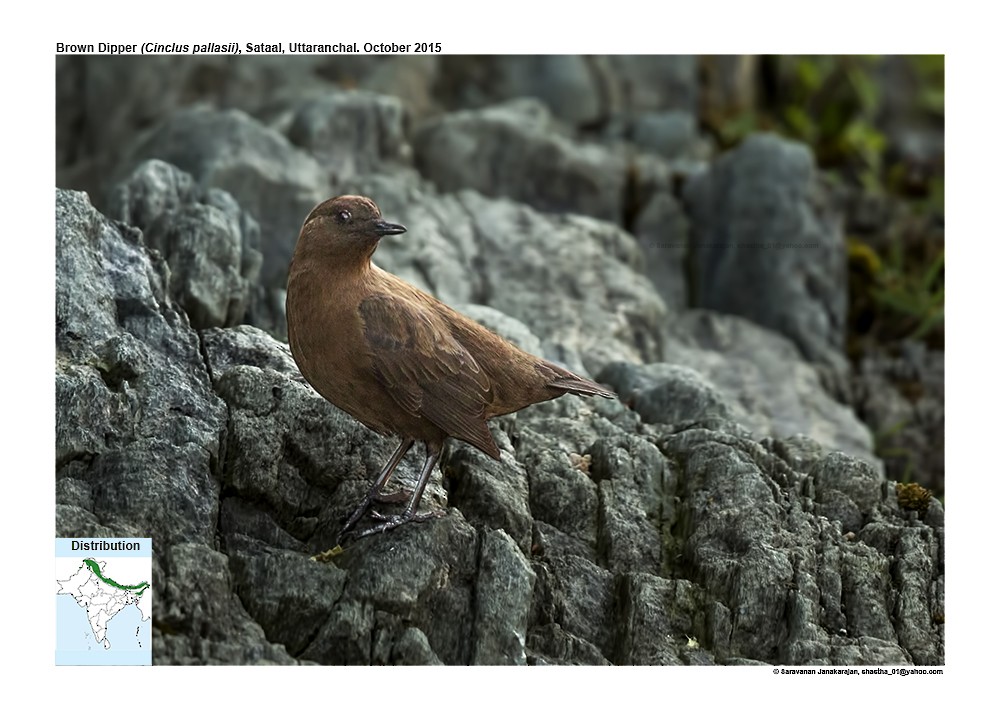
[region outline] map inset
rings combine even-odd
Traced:
[[[151,567],[151,540],[147,538],[105,539],[57,539],[56,566],[57,626],[56,665],[151,665],[151,612],[152,608]]]

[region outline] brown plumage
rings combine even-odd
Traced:
[[[381,237],[406,232],[403,226],[385,222],[374,202],[361,196],[343,196],[320,203],[304,221],[290,267],[286,303],[289,343],[294,359],[307,381],[325,398],[377,432],[399,436],[401,441],[366,497],[343,528],[341,537],[356,523],[379,494],[403,455],[417,440],[426,444],[427,457],[415,490],[404,513],[377,519],[384,521],[362,534],[387,530],[409,520],[425,518],[415,513],[424,488],[447,437],[462,439],[497,460],[501,457],[487,426],[487,420],[566,393],[615,397],[612,392],[563,368],[525,352],[431,296],[370,263]]]

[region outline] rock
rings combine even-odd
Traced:
[[[697,650],[701,647],[697,637],[710,638],[709,621],[705,617],[705,599],[696,585],[684,580],[671,580],[644,574],[630,574],[623,577],[619,586],[619,599],[622,609],[622,626],[616,650],[616,660],[622,665],[691,665],[714,664],[710,654]]]
[[[506,664],[525,665],[527,660],[526,648],[528,617],[535,579],[535,575],[528,561],[508,535],[501,529],[484,534],[482,541],[482,557],[476,595],[476,635],[473,663],[491,665]]]
[[[557,360],[597,374],[607,362],[646,364],[687,353],[695,361],[662,374],[679,399],[656,395],[664,366],[613,368],[651,422],[616,400],[563,397],[490,422],[501,462],[452,441],[424,497],[424,509],[441,508],[445,516],[350,542],[320,564],[309,556],[327,550],[397,441],[376,435],[322,399],[302,380],[284,344],[257,327],[193,328],[170,292],[170,266],[132,227],[103,218],[80,193],[57,192],[56,531],[61,536],[153,536],[156,663],[470,664],[475,663],[582,664],[943,663],[943,509],[932,500],[924,518],[898,505],[894,485],[857,457],[827,453],[812,432],[849,435],[817,390],[810,406],[802,395],[813,383],[793,346],[758,328],[708,312],[671,318],[646,278],[635,239],[612,224],[577,215],[545,215],[514,201],[487,198],[471,190],[441,197],[402,171],[357,177],[358,188],[377,187],[388,218],[419,227],[427,245],[385,244],[379,260],[453,300],[491,306],[472,310],[486,323]],[[768,422],[810,431],[762,440],[741,425],[775,414]],[[413,451],[400,463],[389,491],[412,487],[422,458]],[[740,357],[778,366],[754,375]],[[793,389],[769,407],[762,401],[786,386]],[[157,204],[129,203],[138,219]]]
[[[844,352],[847,305],[846,253],[840,219],[819,182],[812,154],[806,146],[765,134],[751,135],[736,149],[720,157],[707,173],[691,178],[684,190],[692,221],[693,305],[744,316],[793,340],[807,359],[846,371]]]
[[[57,74],[58,146],[66,151],[57,163],[57,184],[65,186],[70,178],[78,178],[86,190],[100,193],[94,195],[95,206],[104,207],[107,175],[117,167],[137,136],[174,113],[192,105],[239,110],[269,122],[283,115],[290,104],[339,89],[339,80],[378,91],[375,77],[384,65],[401,65],[399,59],[354,56],[292,55],[259,55],[240,58],[235,64],[226,55],[157,55],[133,56],[125,63],[119,57],[95,55],[60,56]],[[405,88],[411,96],[418,96],[417,75],[409,71]]]
[[[598,145],[573,142],[556,130],[545,106],[536,100],[516,100],[502,105],[451,113],[427,122],[415,135],[414,148],[417,167],[444,192],[470,188],[492,197],[505,197],[523,202],[546,212],[575,212],[620,223],[623,218],[626,176],[624,155]]]
[[[195,329],[242,323],[249,307],[252,291],[259,277],[261,258],[259,250],[260,232],[257,222],[240,208],[230,194],[214,188],[203,191],[191,176],[166,163],[152,159],[139,166],[128,180],[115,188],[110,197],[110,211],[112,216],[143,231],[146,245],[160,252],[170,268],[169,293],[185,310]]]
[[[880,469],[881,463],[875,455],[871,433],[849,408],[829,396],[815,367],[804,361],[792,342],[740,318],[703,311],[692,311],[678,315],[664,354],[669,363],[640,366],[614,363],[603,370],[597,380],[608,384],[648,422],[679,425],[712,417],[738,422],[758,439],[805,434],[828,450],[841,450]]]
[[[58,107],[57,144],[63,151],[57,162],[57,181],[59,186],[86,189],[92,194],[96,205],[102,208],[109,173],[115,168],[141,129],[167,116],[184,104],[186,94],[195,83],[192,78],[211,76],[226,60],[221,57],[192,58],[161,55],[132,57],[133,62],[124,63],[114,56],[60,56],[57,72],[57,103]]]
[[[358,83],[359,87],[381,94],[400,98],[415,118],[423,118],[439,109],[433,97],[433,88],[440,74],[439,67],[444,55],[415,56],[411,55],[389,56],[377,56],[379,61]]]
[[[550,112],[564,122],[579,127],[593,127],[616,115],[639,111],[675,109],[695,113],[697,104],[697,68],[694,56],[513,56],[442,56],[436,97],[447,107],[476,108],[522,97],[536,98],[547,106]]]
[[[87,508],[105,528],[124,537],[155,537],[165,544],[211,538],[218,507],[214,470],[220,459],[219,435],[225,423],[225,407],[213,393],[199,349],[199,340],[166,294],[162,264],[152,262],[137,232],[121,229],[100,215],[82,193],[57,191],[56,271],[61,280],[56,289],[56,462],[59,481],[81,483],[90,489]]]
[[[601,83],[590,58],[574,56],[449,56],[441,56],[441,75],[437,87],[437,95],[446,106],[477,108],[521,97],[537,98],[559,119],[575,125],[581,125],[597,121],[608,112],[601,98]]]
[[[652,110],[680,110],[695,114],[698,106],[697,60],[695,56],[683,55],[656,56],[652,55],[613,55],[600,59],[608,63],[614,78],[614,86],[610,94],[618,100],[614,109],[618,113],[638,112]]]
[[[204,188],[216,187],[227,191],[260,225],[261,250],[263,257],[261,280],[266,289],[285,288],[288,264],[303,220],[316,204],[330,196],[328,178],[316,161],[290,143],[285,137],[238,110],[218,111],[195,109],[177,112],[156,127],[132,148],[120,166],[123,177],[144,159],[157,158],[170,163],[190,174]]]
[[[544,413],[541,405],[501,421],[502,464],[481,458],[502,476],[527,471],[534,527],[529,571],[519,569],[522,590],[489,600],[503,603],[489,613],[509,628],[526,627],[525,657],[529,662],[732,663],[750,659],[772,662],[813,662],[853,653],[860,663],[940,651],[933,635],[922,635],[904,648],[860,612],[886,589],[871,577],[871,562],[893,563],[897,551],[890,544],[852,549],[841,528],[820,514],[822,492],[840,492],[875,522],[894,529],[907,523],[870,467],[829,457],[811,480],[760,445],[732,434],[694,429],[664,436],[662,447],[688,483],[680,487],[657,446],[618,427],[602,407],[574,422]],[[463,663],[497,645],[474,625],[484,614],[470,599],[493,584],[472,570],[523,562],[528,553],[495,529],[483,526],[480,552],[500,555],[475,559],[477,532],[464,523],[465,509],[442,520],[408,527],[352,545],[336,564],[348,574],[347,589],[307,655],[316,662],[389,662],[402,638],[401,616],[416,624],[438,660]],[[342,415],[303,386],[278,371],[286,357],[280,351],[264,366],[271,375],[261,394],[247,378],[237,396],[226,390],[232,408],[231,452],[246,459],[232,471],[248,479],[230,489],[232,497],[266,496],[259,504],[286,530],[258,523],[257,542],[272,542],[288,533],[305,537],[309,553],[324,546],[379,465],[358,455],[372,440],[349,440],[349,418],[339,430],[320,417]],[[242,347],[258,356],[266,346],[250,328],[209,330],[208,357],[227,357],[213,374],[223,386],[252,369],[236,363]],[[427,592],[444,594],[449,622],[482,641],[464,642],[421,610]],[[468,450],[458,444],[445,460],[444,474],[461,486],[468,474],[458,458]],[[267,469],[266,460],[294,441],[297,470]],[[590,464],[562,469],[552,452],[561,445],[591,457]],[[557,489],[571,478],[597,485],[593,500],[581,506],[574,484]],[[915,586],[933,587],[941,565],[921,565]],[[362,468],[348,492],[331,480],[360,464]],[[858,605],[841,610],[839,587],[849,581]],[[495,663],[517,657],[517,630],[503,630],[516,649],[492,656]],[[658,573],[674,574],[690,560],[698,571],[680,580],[664,580]],[[285,440],[262,442],[261,433],[291,425]],[[757,607],[753,618],[737,621],[732,608]],[[310,506],[303,492],[315,483],[313,492],[330,497]],[[417,458],[410,458],[401,483],[412,483]],[[383,638],[373,649],[362,640],[374,633]],[[795,610],[786,626],[781,613],[788,602]],[[865,487],[858,484],[859,471],[872,479]],[[533,593],[525,593],[532,572],[536,577]],[[779,641],[782,632],[793,632],[789,643]],[[450,496],[465,508],[460,490]],[[303,512],[319,520],[303,524]],[[248,468],[262,468],[254,480]],[[896,611],[883,605],[884,618]],[[328,515],[325,503],[339,507]],[[343,470],[320,471],[328,464]]]
[[[632,142],[640,149],[655,153],[668,159],[688,158],[699,159],[707,159],[708,148],[698,135],[697,120],[695,116],[687,112],[675,110],[638,113],[632,121],[629,136]]]
[[[638,243],[643,249],[645,256],[645,271],[667,306],[672,309],[687,308],[689,301],[689,292],[687,276],[687,263],[689,223],[680,203],[671,192],[661,191],[653,194],[640,210],[632,229]]]
[[[155,664],[180,664],[193,665],[216,664],[236,665],[257,664],[296,664],[283,645],[270,642],[260,626],[252,620],[232,591],[233,580],[226,555],[213,550],[202,543],[181,543],[170,545],[154,541],[154,571],[152,584],[156,593],[155,627],[153,633],[153,656]]]
[[[897,623],[900,606],[885,602],[891,585],[899,590],[888,569],[908,556],[906,548],[864,539],[869,532],[881,537],[905,531],[907,523],[894,508],[892,501],[880,500],[876,506],[864,505],[865,514],[873,518],[851,542],[838,524],[813,513],[813,501],[804,493],[803,477],[772,457],[760,453],[753,443],[702,429],[690,429],[668,438],[663,446],[688,480],[684,519],[678,530],[685,539],[684,562],[690,564],[691,576],[710,596],[727,608],[739,608],[728,634],[713,638],[715,657],[737,656],[793,664],[812,664],[841,661],[849,650],[856,662],[869,663],[889,658],[896,662],[925,662],[928,657],[942,658],[941,634],[916,630],[912,636],[893,631],[893,617]],[[936,533],[928,528],[922,545],[934,561],[920,563],[918,587],[931,588],[942,578],[943,567],[930,539]],[[850,475],[855,469],[840,467],[827,481],[851,489]],[[866,488],[848,497],[860,506],[870,498]],[[921,615],[925,630],[930,627],[931,613],[926,602]],[[786,533],[796,534],[791,543]]]
[[[634,366],[623,364],[613,364],[605,368],[599,379],[615,388],[628,405],[637,411],[644,422],[674,425],[683,425],[711,418],[733,421],[736,415],[720,392],[699,373],[687,367],[665,364]]]
[[[610,665],[611,663],[590,643],[564,631],[556,622],[531,629],[529,636],[529,664],[536,665]]]
[[[411,665],[418,666],[443,664],[431,648],[429,640],[417,627],[407,627],[402,630],[394,642],[390,658],[390,663],[396,665]]]
[[[292,143],[306,150],[332,175],[334,182],[372,171],[387,163],[408,161],[411,152],[405,133],[408,120],[405,107],[399,99],[364,91],[332,92],[304,101],[295,108],[287,134]]]
[[[486,530],[502,529],[525,553],[531,548],[532,518],[528,475],[521,466],[502,465],[483,459],[482,455],[467,445],[455,443],[449,446],[446,459],[449,483],[449,502],[460,510],[473,526]],[[513,459],[513,449],[507,436],[497,432],[502,457]]]
[[[57,532],[60,536],[153,537],[160,627],[172,627],[171,617],[181,618],[175,627],[190,640],[200,636],[204,642],[186,642],[154,630],[154,655],[158,662],[291,662],[284,650],[268,646],[258,631],[254,650],[250,622],[235,597],[219,592],[231,582],[225,556],[212,552],[219,508],[218,470],[222,456],[221,437],[226,423],[226,407],[213,392],[196,335],[166,292],[166,267],[151,258],[138,232],[112,223],[96,212],[83,192],[56,191],[56,274],[56,466]]]
[[[621,572],[659,573],[663,565],[663,554],[674,551],[668,530],[676,520],[676,479],[659,449],[646,439],[624,434],[610,439],[600,439],[591,446],[589,475],[598,485],[598,523],[596,551],[603,565]]]

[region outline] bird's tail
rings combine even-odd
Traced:
[[[562,368],[558,368],[560,375],[547,383],[547,387],[566,391],[577,395],[590,396],[597,396],[614,399],[618,396],[613,392],[605,387],[600,385],[593,381],[577,376]]]

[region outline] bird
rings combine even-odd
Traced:
[[[448,437],[466,442],[497,461],[501,456],[486,421],[565,394],[616,398],[615,392],[555,364],[526,352],[427,293],[375,265],[371,259],[383,237],[406,233],[405,226],[384,220],[376,203],[364,196],[344,195],[320,202],[304,219],[289,268],[286,301],[288,339],[292,357],[307,382],[325,399],[379,434],[398,437],[400,442],[336,538],[338,547],[376,500],[399,501],[399,496],[381,492],[404,455],[418,442],[423,443],[426,455],[415,487],[402,513],[387,516],[372,509],[374,524],[356,537],[387,531],[408,522],[436,517],[441,513],[417,513],[421,497]]]

